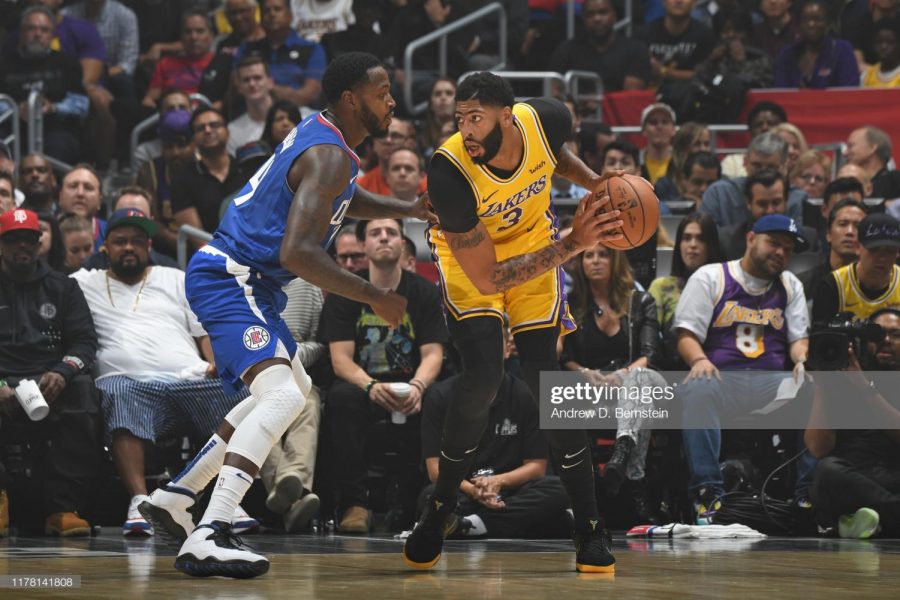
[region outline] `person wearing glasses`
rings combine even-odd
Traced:
[[[402,147],[418,151],[415,127],[411,121],[400,118],[393,118],[386,135],[373,140],[374,151],[378,158],[378,165],[368,171],[358,179],[358,185],[369,192],[385,195],[391,195],[391,190],[386,178],[388,171],[388,162],[394,151]],[[427,191],[427,177],[423,177],[417,189],[419,196]]]
[[[828,155],[817,150],[807,150],[798,157],[790,172],[790,182],[792,187],[800,189],[806,192],[809,198],[824,198],[824,192],[831,179],[832,160]]]
[[[224,116],[215,109],[204,107],[196,110],[191,117],[190,125],[197,154],[196,158],[173,173],[171,195],[174,218],[177,225],[187,224],[212,233],[219,225],[221,202],[240,189],[245,182],[238,169],[236,163],[226,151],[229,135]]]
[[[362,242],[357,238],[355,225],[349,224],[340,229],[336,236],[334,244],[336,262],[344,269],[353,273],[357,273],[363,270],[368,269],[369,265],[368,258],[364,251]]]

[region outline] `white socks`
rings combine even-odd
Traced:
[[[476,514],[471,514],[464,517],[473,526],[464,533],[465,536],[482,536],[487,534],[486,526],[482,519]]]
[[[195,494],[203,490],[208,483],[219,471],[223,463],[227,447],[227,444],[216,432],[190,463],[168,485],[185,489]]]
[[[244,496],[252,485],[253,479],[249,474],[235,467],[226,465],[221,467],[218,480],[208,506],[200,523],[201,525],[210,523],[214,521],[220,521],[231,524],[236,509]]]

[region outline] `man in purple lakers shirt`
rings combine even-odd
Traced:
[[[679,394],[684,400],[684,445],[690,473],[689,489],[693,496],[698,525],[708,523],[717,507],[716,499],[723,493],[723,478],[718,464],[721,441],[720,413],[748,414],[774,400],[779,385],[785,378],[784,371],[793,366],[795,380],[803,380],[803,364],[807,357],[809,317],[802,285],[795,275],[785,270],[794,251],[808,247],[795,220],[781,213],[760,217],[747,235],[747,247],[742,259],[701,267],[687,282],[676,309],[674,325],[678,334],[678,352],[691,370]]]

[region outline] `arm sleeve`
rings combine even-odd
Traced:
[[[89,307],[82,291],[76,279],[66,278],[64,296],[66,303],[65,320],[62,334],[63,356],[61,361],[50,370],[63,376],[67,382],[82,372],[89,372],[94,362],[98,345],[98,341]]]
[[[106,58],[105,46],[94,23],[84,19],[81,28],[81,35],[79,39],[79,54],[78,58],[87,58],[96,59],[105,62]]]
[[[139,36],[137,23],[137,19],[133,11],[123,11],[120,23],[124,30],[120,38],[121,49],[120,47],[119,65],[128,76],[133,75],[136,68],[139,52]]]
[[[572,138],[572,117],[567,107],[561,102],[553,98],[544,97],[532,99],[526,102],[537,111],[543,129],[548,139],[555,160],[558,160],[560,151],[564,143]]]
[[[782,279],[790,294],[789,300],[785,312],[788,342],[792,343],[798,340],[808,338],[810,321],[805,295],[802,284],[799,280],[792,272],[784,271]]]
[[[441,229],[451,233],[463,233],[471,230],[478,224],[477,205],[477,200],[471,187],[463,175],[446,157],[440,154],[435,154],[432,159],[428,171],[428,191],[430,200],[440,222]]]
[[[831,273],[821,279],[816,289],[813,297],[812,312],[812,322],[815,324],[831,321],[838,312],[839,308],[839,302],[837,284],[833,274]]]
[[[704,344],[715,305],[715,300],[721,274],[722,265],[706,265],[693,274],[688,281],[680,297],[676,308],[673,329],[683,328],[694,334],[702,344]]]

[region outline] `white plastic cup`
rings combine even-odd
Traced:
[[[32,421],[38,421],[43,419],[49,414],[49,407],[41,392],[37,383],[33,380],[23,378],[15,389],[16,396],[25,412]]]
[[[397,397],[401,399],[405,399],[409,397],[411,389],[409,383],[397,382],[390,384],[391,392]],[[407,420],[407,416],[402,412],[398,411],[392,411],[391,419],[392,423],[400,425],[401,424],[405,424]]]

